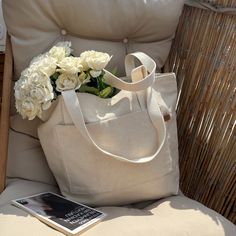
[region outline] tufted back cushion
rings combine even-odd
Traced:
[[[159,69],[162,67],[168,55],[172,40],[176,29],[183,5],[183,0],[29,0],[3,0],[3,12],[8,31],[11,37],[14,60],[14,79],[18,79],[22,70],[27,67],[31,59],[37,55],[46,51],[59,41],[71,41],[74,50],[73,54],[78,56],[82,51],[92,49],[109,53],[114,56],[109,64],[108,70],[117,69],[117,73],[120,77],[124,75],[124,58],[127,53],[138,51],[144,52],[152,57],[156,62]],[[10,146],[8,168],[8,175],[12,177],[19,177],[47,182],[53,182],[51,174],[48,170],[45,173],[45,160],[43,154],[39,149],[40,147],[33,138],[31,143],[29,138],[36,133],[37,125],[29,125],[18,116],[14,116],[11,125],[13,129],[23,133],[31,134],[27,138],[27,142],[23,142],[26,138],[19,138],[21,134],[12,132],[10,138]],[[15,141],[22,142],[14,146]],[[28,156],[27,160],[22,159]]]
[[[124,72],[123,62],[125,54],[136,51],[143,51],[155,59],[159,67],[162,67],[168,55],[170,47],[182,8],[182,4],[183,0],[29,0],[5,0],[3,3],[4,16],[9,33],[11,36],[14,56],[15,68],[15,78],[18,78],[21,72],[28,64],[33,57],[47,50],[57,42],[64,40],[72,41],[72,45],[74,49],[74,54],[77,55],[84,50],[93,49],[107,52],[114,56],[109,65],[110,69],[117,67],[119,74],[123,76]]]

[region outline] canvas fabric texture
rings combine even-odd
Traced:
[[[127,55],[125,62],[127,77],[131,76],[132,82],[125,82],[107,71],[105,78],[109,83],[123,90],[110,99],[103,99],[91,94],[77,93],[73,91],[65,91],[60,97],[57,105],[46,122],[39,127],[38,134],[48,162],[51,169],[63,194],[77,201],[94,205],[117,205],[164,197],[178,193],[179,174],[178,169],[178,143],[176,133],[175,108],[177,89],[175,76],[173,73],[155,75],[156,63],[148,56],[141,52]],[[134,68],[134,57],[141,61],[141,67]],[[164,114],[170,115],[170,121],[164,121]],[[144,69],[144,75],[136,74]],[[172,130],[170,134],[170,125]],[[145,72],[146,68],[149,73]]]

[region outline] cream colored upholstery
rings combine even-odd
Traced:
[[[117,1],[105,0],[101,1],[93,0],[49,0],[47,1],[35,0],[30,1],[26,0],[17,1],[11,0],[4,0],[3,5],[4,15],[7,27],[12,39],[15,67],[15,78],[18,78],[20,73],[27,65],[32,58],[48,49],[56,42],[65,39],[71,41],[74,48],[74,55],[88,49],[92,49],[105,51],[114,56],[113,60],[109,64],[110,69],[117,67],[120,74],[124,74],[123,60],[126,53],[136,51],[143,51],[155,59],[160,68],[163,64],[168,54],[171,43],[178,21],[182,8],[183,0],[168,0],[164,1],[156,0],[147,1],[143,0],[121,0]]]
[[[174,196],[156,202],[143,209],[139,209],[132,207],[103,207],[99,209],[109,214],[105,220],[83,234],[85,236],[138,236],[136,235],[145,236],[194,236],[236,236],[236,227],[231,223],[220,215],[197,202],[189,199],[183,196]],[[58,236],[62,234],[44,224],[24,211],[9,204],[9,201],[17,197],[21,197],[45,191],[57,191],[57,189],[49,185],[29,181],[13,179],[8,183],[8,187],[3,193],[3,195],[0,199],[0,235],[9,236],[30,236],[34,235],[41,236]]]

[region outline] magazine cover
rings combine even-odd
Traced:
[[[107,214],[87,206],[67,199],[59,195],[49,192],[36,195],[14,200],[12,202],[15,206],[19,207],[27,211],[45,223],[66,234],[73,235],[83,231],[87,229],[102,220]]]

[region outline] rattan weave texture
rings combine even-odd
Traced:
[[[234,223],[236,223],[236,15],[222,14],[196,8],[186,6],[181,17],[174,42],[169,56],[169,60],[165,70],[177,72],[179,96],[177,111],[179,139],[180,162],[181,178],[181,186],[182,190],[186,195],[199,201],[222,214]],[[236,1],[216,1],[226,4],[233,5]]]

